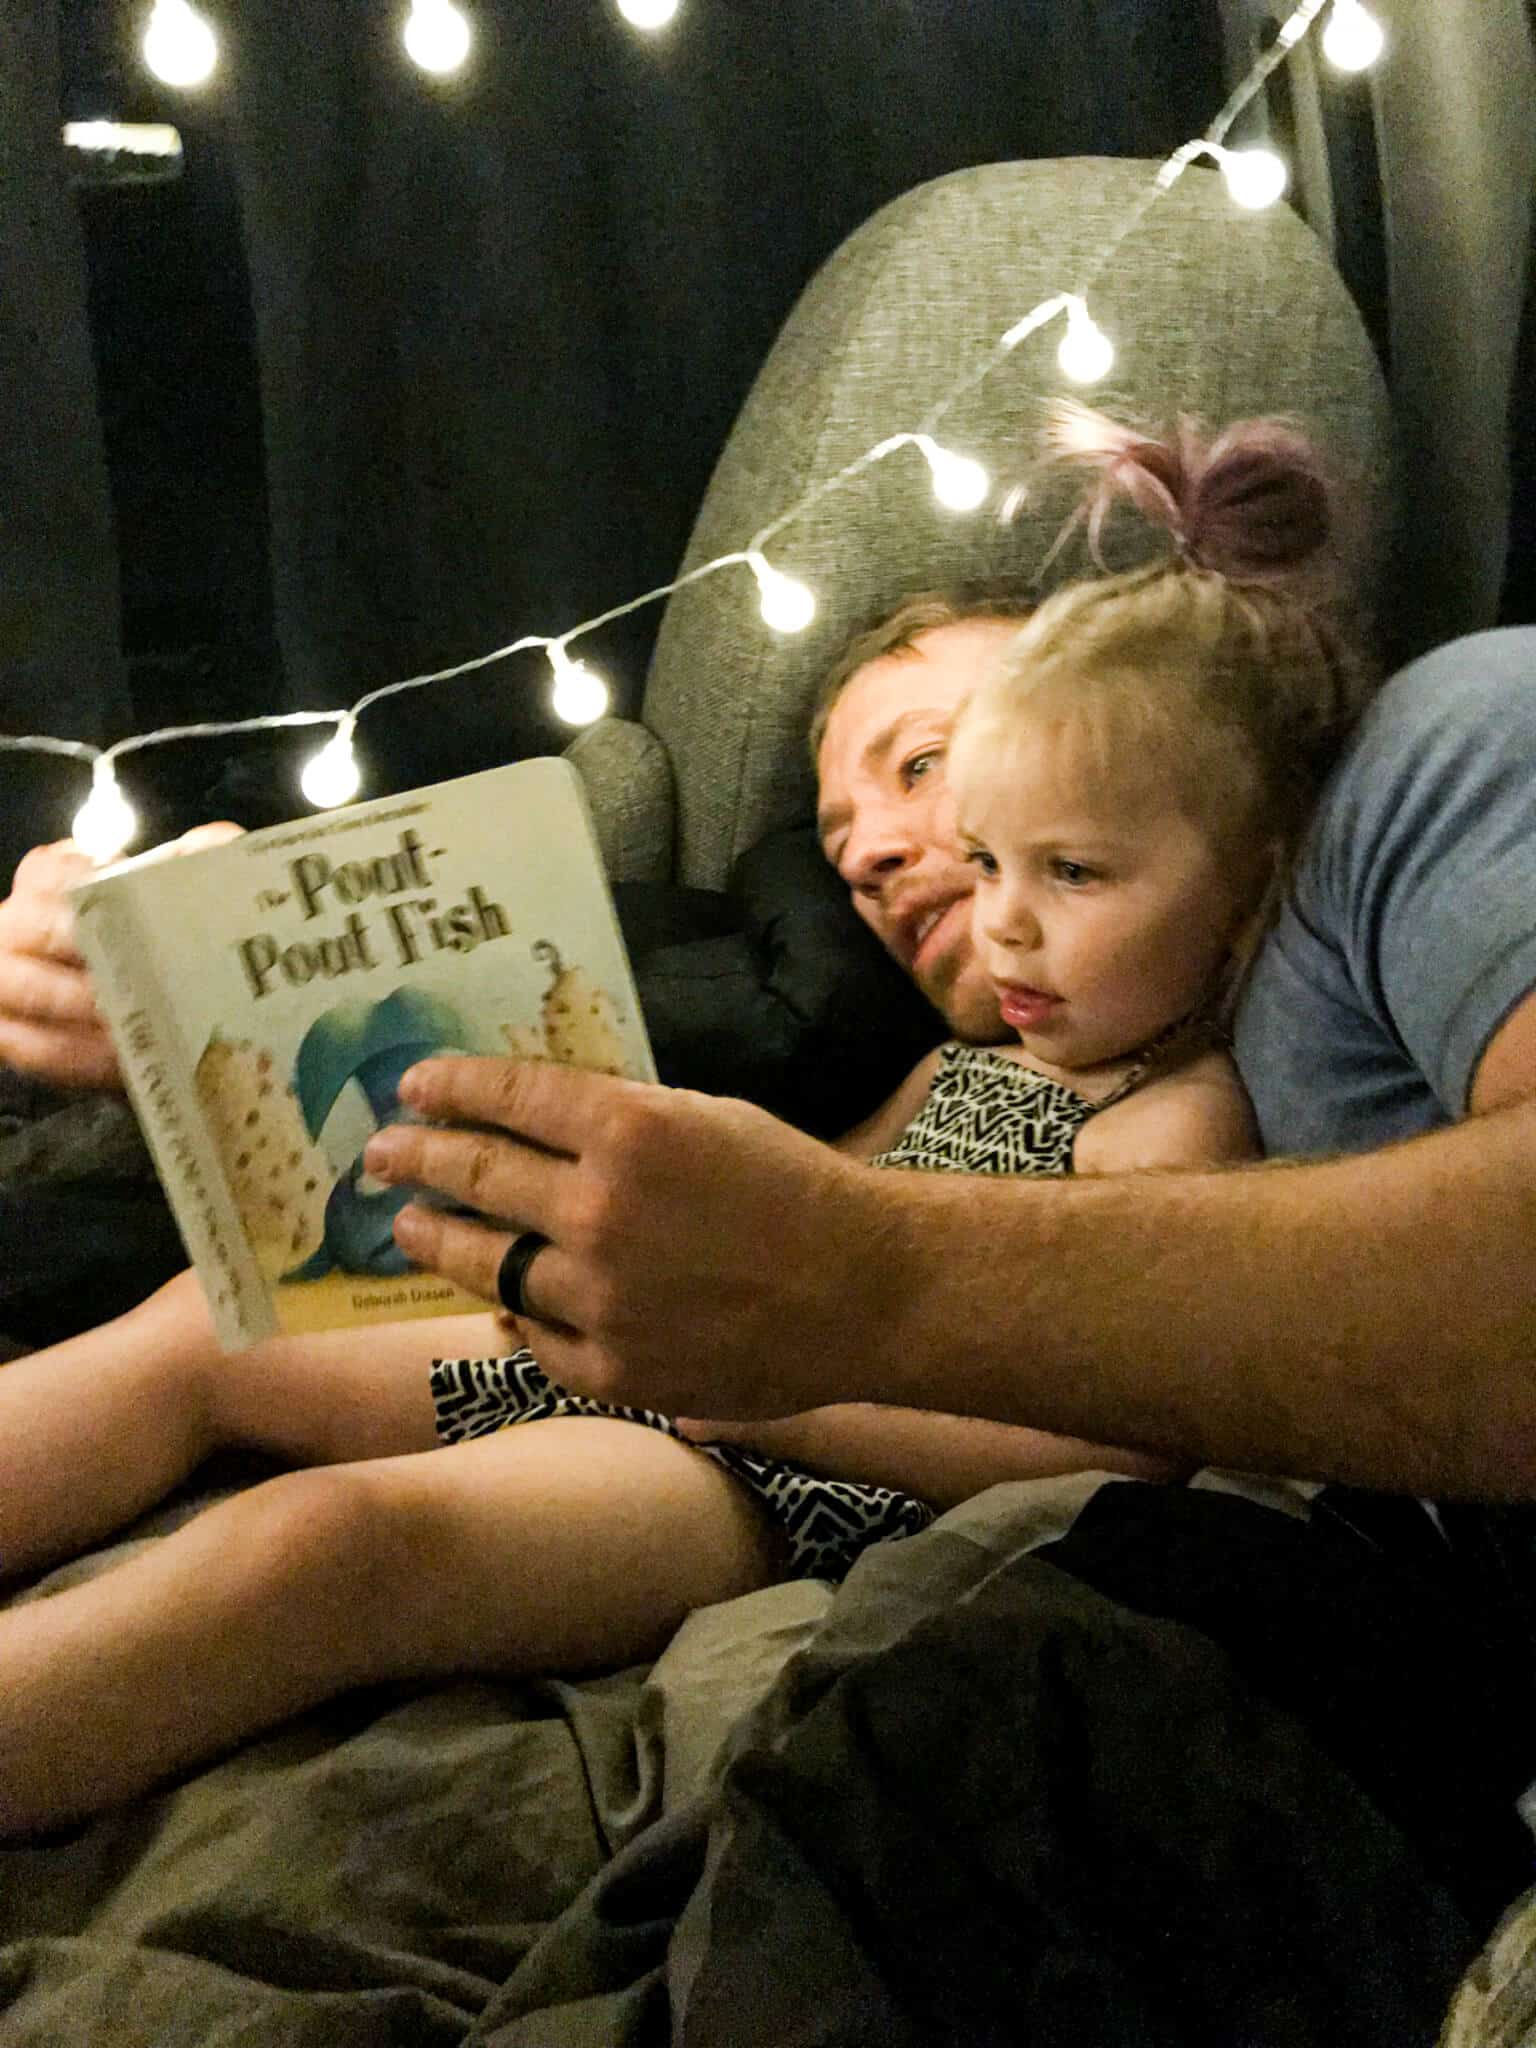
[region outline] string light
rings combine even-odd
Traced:
[[[758,582],[761,614],[772,631],[789,634],[805,630],[817,613],[814,592],[770,564],[762,549],[826,495],[838,491],[899,448],[915,444],[929,462],[936,497],[954,510],[974,510],[991,491],[984,466],[941,446],[929,431],[1027,338],[1065,312],[1067,327],[1057,352],[1059,367],[1075,383],[1099,382],[1114,365],[1114,345],[1092,319],[1083,295],[1149,211],[1196,157],[1206,155],[1221,163],[1231,186],[1231,161],[1261,155],[1280,168],[1282,190],[1285,166],[1268,152],[1226,150],[1222,141],[1237,116],[1312,26],[1331,0],[1300,0],[1203,136],[1174,151],[1092,260],[1074,292],[1057,293],[1028,310],[926,414],[919,430],[891,435],[816,484],[756,533],[747,548],[714,558],[554,638],[533,634],[449,668],[383,685],[344,711],[277,714],[217,724],[173,727],[118,742],[104,752],[77,740],[0,734],[0,750],[35,750],[93,761],[93,790],[73,822],[76,840],[97,858],[110,858],[130,843],[139,826],[118,786],[112,760],[125,751],[199,735],[265,730],[296,724],[325,723],[338,728],[330,742],[306,766],[301,782],[308,800],[324,808],[350,800],[361,786],[351,738],[361,711],[383,697],[463,675],[529,648],[544,648],[553,670],[555,710],[570,723],[587,723],[608,709],[608,687],[601,677],[564,653],[568,642],[737,564],[748,564]],[[452,68],[441,61],[455,45],[461,62],[472,40],[468,22],[448,0],[415,0],[405,39],[416,62],[427,62],[412,44],[414,22],[425,16],[429,68]],[[1361,68],[1379,54],[1384,39],[1358,0],[1333,0],[1328,33],[1343,38],[1346,58]],[[676,12],[675,0],[617,0],[635,26],[661,25]],[[183,0],[157,0],[151,30],[163,16],[191,22],[217,52],[210,32]]]
[[[928,435],[916,434],[912,438],[928,460],[932,476],[934,495],[941,505],[958,512],[974,511],[986,500],[991,488],[991,479],[985,467],[978,461],[957,454],[940,446]]]
[[[632,26],[647,31],[654,31],[666,26],[674,19],[678,11],[679,0],[617,0],[619,12]]]
[[[218,41],[211,26],[184,0],[155,0],[141,44],[144,61],[153,75],[168,85],[185,88],[200,85],[211,75],[218,61]]]
[[[610,692],[604,679],[584,663],[570,660],[561,641],[551,641],[547,650],[555,678],[552,701],[556,714],[571,725],[586,725],[603,716],[609,706]]]
[[[1057,352],[1058,364],[1064,375],[1078,384],[1095,384],[1108,374],[1115,361],[1114,345],[1093,320],[1084,301],[1075,295],[1067,300],[1068,314],[1067,328]]]
[[[1381,55],[1385,39],[1381,26],[1357,0],[1335,0],[1322,41],[1323,52],[1328,61],[1342,72],[1353,73],[1369,68]]]
[[[113,860],[132,843],[139,831],[139,818],[120,790],[110,757],[103,755],[94,762],[91,792],[75,816],[71,828],[71,835],[79,849],[98,864]]]
[[[805,585],[773,568],[758,550],[750,550],[745,557],[758,582],[761,617],[772,630],[787,635],[799,633],[811,624],[816,612],[816,600],[813,592]]]
[[[343,718],[335,735],[323,748],[306,763],[300,778],[300,787],[307,800],[319,809],[332,808],[346,803],[356,796],[361,785],[361,773],[352,744],[355,718],[349,715]]]
[[[1289,174],[1286,164],[1276,153],[1260,146],[1239,150],[1220,150],[1219,158],[1227,188],[1235,203],[1251,210],[1262,210],[1277,202],[1286,190]]]
[[[1161,168],[1156,181],[1160,189],[1167,189],[1192,161],[1206,155],[1221,168],[1229,194],[1235,202],[1250,210],[1263,210],[1281,198],[1289,181],[1288,167],[1276,153],[1260,146],[1236,151],[1207,136],[1182,145]]]
[[[467,59],[472,41],[472,31],[468,18],[449,0],[412,0],[411,11],[404,25],[402,37],[407,53],[420,68],[435,75],[447,75],[459,70]]]

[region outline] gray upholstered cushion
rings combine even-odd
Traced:
[[[673,793],[671,772],[665,750],[651,733],[633,721],[607,717],[582,730],[565,752],[582,776],[610,882],[666,879],[671,877],[673,850]]]
[[[1156,165],[1087,158],[991,165],[950,175],[902,196],[858,231],[812,281],[761,372],[716,471],[688,548],[689,566],[745,545],[761,525],[888,432],[913,426],[1033,303],[1057,290],[1086,287],[1094,314],[1119,347],[1116,368],[1093,401],[1158,422],[1183,409],[1214,423],[1263,411],[1300,416],[1379,509],[1391,499],[1385,390],[1358,317],[1322,246],[1286,208],[1242,214],[1212,171],[1191,169],[1101,267],[1106,240],[1151,183]],[[958,579],[1031,574],[1058,529],[1065,502],[1058,489],[1041,494],[1007,527],[991,509],[960,516],[936,508],[921,455],[907,448],[815,505],[767,550],[771,560],[814,586],[821,609],[807,633],[779,639],[762,624],[751,572],[738,566],[679,593],[668,604],[648,684],[643,717],[669,753],[677,792],[677,879],[718,887],[734,856],[772,828],[808,816],[812,791],[803,735],[818,680],[851,631],[918,590]],[[1049,399],[1069,389],[1055,362],[1059,323],[1025,342],[954,408],[939,438],[987,461],[1001,487],[1024,471]],[[1364,588],[1374,581],[1373,551],[1357,554]],[[1057,572],[1080,573],[1084,555],[1068,551]]]

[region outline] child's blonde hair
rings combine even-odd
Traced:
[[[1050,430],[1055,453],[1093,472],[1079,513],[1097,559],[1103,521],[1122,499],[1169,533],[1175,552],[1155,565],[1069,584],[1042,603],[1009,648],[999,671],[966,702],[950,746],[950,773],[961,780],[979,764],[1005,774],[1025,711],[1032,729],[1068,740],[1077,759],[1108,793],[1149,780],[1234,853],[1259,845],[1273,849],[1272,873],[1289,861],[1322,781],[1369,695],[1366,673],[1325,610],[1336,523],[1334,495],[1315,449],[1281,420],[1240,421],[1208,443],[1188,424],[1159,441],[1080,406],[1063,405]]]

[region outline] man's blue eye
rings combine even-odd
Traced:
[[[905,780],[911,782],[923,776],[935,761],[940,758],[941,750],[933,749],[915,756],[905,763],[902,772]]]

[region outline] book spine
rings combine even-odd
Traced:
[[[126,1087],[184,1242],[199,1277],[220,1342],[228,1350],[245,1347],[279,1329],[268,1289],[247,1241],[219,1155],[201,1116],[191,1064],[160,994],[152,950],[129,910],[128,891],[120,890],[108,901],[86,887],[75,899],[75,917],[80,946],[96,979],[103,1009],[110,1020]]]

